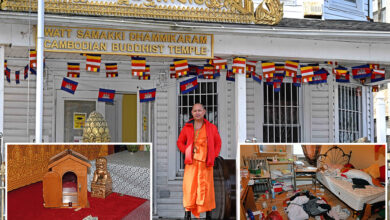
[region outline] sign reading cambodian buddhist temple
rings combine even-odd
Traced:
[[[260,4],[256,4],[251,0],[243,0],[239,1],[233,0],[96,0],[72,0],[68,1],[56,0],[45,1],[45,12],[55,14],[72,14],[96,16],[104,16],[136,18],[143,18],[187,21],[210,22],[235,23],[260,24],[265,24],[274,25],[280,22],[283,16],[283,7],[279,0],[264,0]],[[1,6],[1,10],[18,11],[37,11],[37,0],[3,0]]]
[[[56,52],[90,53],[107,54],[131,55],[148,56],[181,57],[202,58],[213,58],[213,35],[209,34],[200,34],[194,33],[142,31],[115,29],[83,28],[47,26],[45,28],[45,36],[44,45],[45,51]]]

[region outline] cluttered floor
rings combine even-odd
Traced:
[[[339,216],[339,219],[345,219],[350,220],[358,218],[353,216],[353,210],[350,208],[324,187],[317,186],[316,192],[311,184],[309,185],[301,185],[297,187],[297,191],[302,191],[300,192],[309,191],[313,195],[318,197],[322,197],[327,203],[329,205],[334,209],[335,215]],[[295,195],[295,193],[291,191],[287,192],[281,192],[280,194],[276,194],[275,199],[268,199],[263,196],[258,197],[256,200],[256,207],[261,210],[265,213],[271,213],[275,208],[283,219],[288,219],[288,215],[285,210],[286,205],[285,201]],[[381,219],[379,213],[376,213],[369,218],[374,220]],[[314,217],[309,219],[315,219]]]

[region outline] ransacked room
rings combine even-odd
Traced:
[[[347,219],[385,219],[385,150],[385,145],[346,145],[342,144],[334,145],[316,145],[310,144],[272,145],[246,144],[240,146],[240,184],[241,188],[240,201],[240,218],[260,220],[265,219],[289,219],[293,220],[320,219],[338,220]]]
[[[58,219],[58,216],[66,216],[66,219],[86,219],[90,220],[105,219],[148,219],[150,215],[150,145],[129,144],[113,145],[96,144],[56,145],[7,145],[7,175],[8,219]]]

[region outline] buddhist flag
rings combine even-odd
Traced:
[[[24,68],[24,79],[27,79],[28,77],[28,73],[29,65],[26,65]]]
[[[188,75],[193,75],[197,76],[198,74],[198,68],[200,68],[196,65],[192,65],[190,64],[188,65],[189,67]]]
[[[302,80],[301,76],[295,76],[297,77],[293,77],[293,85],[296,87],[300,87],[302,82]]]
[[[101,55],[95,54],[87,54],[86,57],[86,70],[92,72],[100,72],[101,59]]]
[[[291,77],[295,77],[297,74],[298,69],[299,65],[299,61],[286,61],[285,64],[285,76]]]
[[[306,65],[312,67],[314,73],[315,72],[317,71],[320,70],[319,64],[317,63],[313,63],[315,64],[310,64]]]
[[[193,78],[185,80],[185,81],[180,82],[180,88],[181,94],[185,94],[194,90],[198,87],[197,77],[193,77]]]
[[[326,83],[327,81],[327,76],[329,75],[328,71],[327,71],[323,68],[319,70],[314,72],[313,80],[308,84],[315,84]]]
[[[72,63],[68,62],[67,65],[68,72],[67,73],[67,77],[78,78],[80,77],[80,63]]]
[[[139,76],[139,80],[150,80],[151,76],[150,75],[150,65],[146,65],[145,71],[146,71],[144,75],[143,76]]]
[[[376,82],[381,81],[385,79],[385,69],[373,69],[372,72],[371,78],[371,82]]]
[[[131,63],[132,65],[132,75],[135,76],[142,76],[146,70],[146,58],[142,57],[132,57]]]
[[[265,78],[273,78],[273,74],[275,73],[275,63],[269,62],[262,62],[261,66],[262,64],[263,76]]]
[[[214,66],[210,64],[205,64],[203,67],[203,71],[199,71],[201,72],[198,77],[200,78],[209,79],[213,79],[215,78],[214,73]]]
[[[336,67],[338,64],[338,62],[329,61],[325,61],[325,65],[326,64],[333,66],[333,62]]]
[[[112,77],[110,78],[118,77],[118,67],[117,63],[107,63],[105,64],[106,70],[106,78]]]
[[[156,88],[148,90],[140,90],[139,93],[140,102],[146,102],[153,101],[155,100],[156,92]]]
[[[20,71],[15,71],[15,74],[16,84],[19,84],[20,82]]]
[[[240,73],[244,74],[246,69],[246,59],[241,57],[238,57],[233,59],[232,69],[234,74]]]
[[[170,67],[170,78],[177,78],[176,75],[175,67],[174,64],[171,64]]]
[[[208,63],[213,65],[214,67],[214,69],[219,70],[228,68],[227,67],[227,60],[225,59],[220,58],[217,58],[209,60],[209,62]]]
[[[349,73],[348,69],[344,67],[340,66],[338,66],[338,67],[334,69],[334,72],[336,76],[336,82],[347,83],[349,83],[350,82]]]
[[[369,64],[371,70],[372,69],[380,69],[379,64]]]
[[[255,72],[256,70],[256,63],[258,62],[254,61],[247,61],[246,66],[246,71],[249,72]]]
[[[274,76],[277,77],[284,77],[285,75],[285,71],[284,64],[275,64],[275,71]]]
[[[98,101],[105,102],[113,103],[114,101],[115,94],[115,90],[105,89],[100,88],[99,91],[98,97]]]
[[[78,84],[78,82],[73,81],[64,77],[62,82],[61,89],[72,94],[74,94],[77,88]]]
[[[35,49],[30,49],[29,54],[30,68],[34,68],[33,69],[37,67],[37,53]]]
[[[174,63],[176,74],[176,78],[180,77],[178,76],[183,76],[187,75],[187,73],[189,70],[188,63],[186,59],[174,59]]]
[[[377,85],[373,85],[372,88],[372,92],[378,92],[379,90],[379,86]]]
[[[314,74],[313,69],[311,66],[303,66],[302,65],[301,70],[302,81],[305,83],[312,81],[312,78]]]
[[[261,75],[256,74],[255,72],[252,72],[252,76],[253,80],[261,84],[262,79]]]
[[[371,65],[368,64],[364,65],[356,66],[352,67],[352,74],[354,79],[358,79],[370,77],[371,75],[371,71],[370,66]]]
[[[232,71],[233,70],[228,70],[226,74],[226,80],[229,81],[235,82],[235,77]]]
[[[11,71],[8,67],[7,64],[7,60],[5,60],[4,63],[4,73],[6,77],[7,82],[11,83],[9,82],[11,82],[10,75],[11,77]]]

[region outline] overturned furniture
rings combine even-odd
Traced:
[[[93,179],[91,185],[91,196],[94,197],[101,198],[105,198],[110,194],[112,193],[112,180],[110,175],[107,169],[107,159],[103,157],[101,157],[96,159],[96,170],[95,170]]]
[[[91,166],[86,157],[72,150],[66,150],[51,158],[48,165],[48,170],[43,179],[43,191],[44,207],[49,208],[85,208],[89,207],[87,195],[87,172],[89,167]]]

